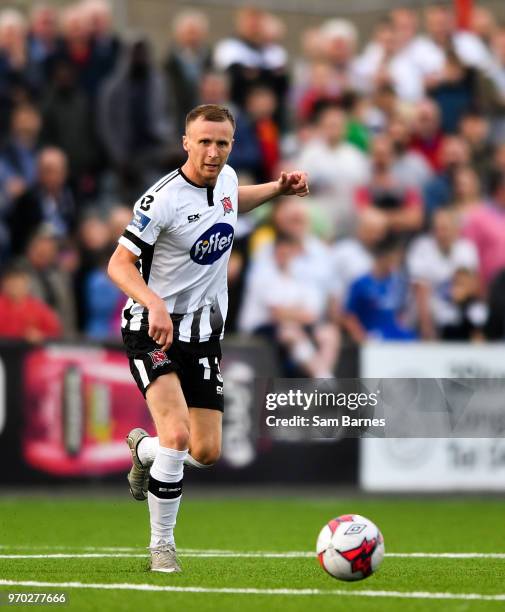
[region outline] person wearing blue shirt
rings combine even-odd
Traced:
[[[343,322],[345,328],[353,340],[360,343],[368,339],[394,340],[401,341],[414,340],[416,336],[415,332],[401,323],[400,317],[405,304],[407,289],[407,285],[401,271],[402,246],[397,238],[388,236],[379,243],[374,250],[374,263],[372,271],[360,277],[351,285],[347,302]]]

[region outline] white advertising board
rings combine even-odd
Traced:
[[[367,491],[505,491],[505,440],[501,438],[464,438],[454,439],[433,437],[429,438],[366,438],[361,440],[360,453],[360,486]],[[360,370],[361,378],[505,378],[505,344],[495,345],[474,345],[430,343],[372,343],[362,348]]]

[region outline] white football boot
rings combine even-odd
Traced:
[[[151,553],[151,571],[154,571],[168,573],[178,573],[182,571],[177,560],[175,547],[171,545],[150,548]]]
[[[133,465],[127,477],[129,483],[130,491],[134,499],[139,501],[143,501],[147,499],[147,495],[149,476],[149,467],[144,467],[138,457],[137,450],[138,445],[142,439],[149,436],[147,432],[140,428],[134,428],[127,436],[126,441],[131,452]]]

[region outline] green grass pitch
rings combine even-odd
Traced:
[[[126,498],[68,498],[13,497],[0,499],[0,590],[11,592],[67,592],[70,603],[48,608],[69,610],[212,611],[226,612],[334,610],[338,611],[431,612],[497,611],[505,609],[505,501],[494,498],[405,499],[364,497],[311,499],[295,498],[210,498],[186,496],[181,507],[176,535],[184,573],[177,575],[153,574],[147,571],[148,518],[146,505]],[[314,556],[247,557],[215,551],[260,552],[313,552],[318,531],[328,519],[343,513],[361,513],[377,523],[385,536],[386,553],[503,553],[501,557],[459,558],[386,556],[380,571],[365,581],[350,583],[336,581],[323,572]],[[10,585],[4,581],[48,583],[93,583],[96,588]],[[178,587],[177,591],[131,590],[130,584]],[[425,594],[447,593],[446,599],[433,599]],[[286,589],[282,594],[264,591]],[[391,595],[397,593],[409,594],[408,598]],[[312,594],[304,594],[303,589],[315,589]],[[188,587],[199,588],[201,592],[187,591]],[[258,591],[233,592],[239,589],[253,589]],[[117,585],[110,590],[103,587],[109,584]],[[469,599],[467,594],[477,594],[477,598]],[[372,596],[383,591],[385,596]]]

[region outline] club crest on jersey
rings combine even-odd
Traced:
[[[190,251],[190,257],[196,263],[202,265],[210,265],[219,259],[232,246],[234,234],[234,230],[231,225],[224,223],[218,223],[207,230],[196,240]]]
[[[224,211],[224,215],[228,214],[229,213],[233,213],[233,205],[231,200],[229,196],[225,196],[221,201]]]
[[[134,216],[130,224],[131,225],[136,228],[139,232],[143,232],[151,221],[151,218],[142,213],[138,211],[135,211]]]
[[[153,364],[153,368],[155,368],[171,362],[167,357],[166,353],[160,349],[149,352],[148,354],[150,357]]]

